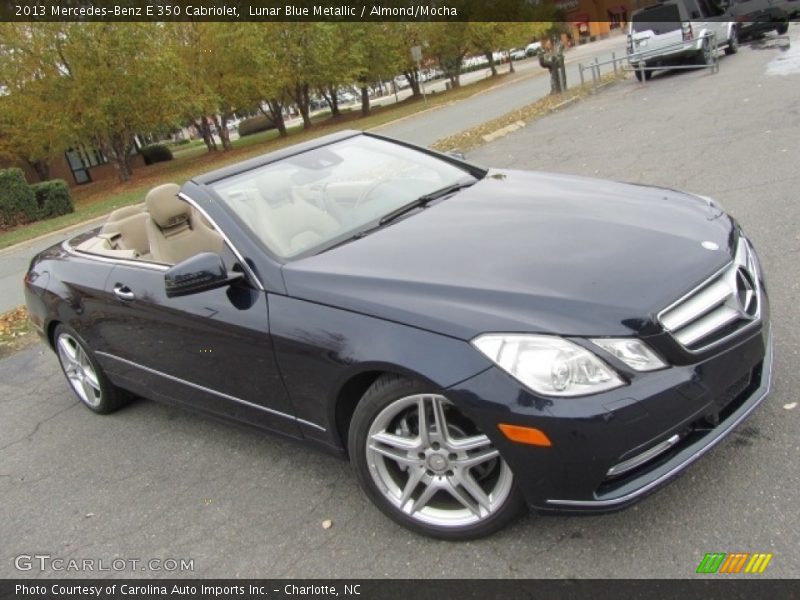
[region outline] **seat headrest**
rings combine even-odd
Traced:
[[[291,197],[292,180],[289,172],[274,169],[263,174],[256,179],[256,186],[263,199],[273,208],[291,202]]]
[[[155,223],[162,229],[172,227],[189,221],[190,218],[191,208],[189,204],[179,199],[177,195],[180,189],[179,185],[172,183],[168,183],[156,187],[149,191],[145,199],[148,212]]]

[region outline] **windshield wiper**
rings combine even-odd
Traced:
[[[324,252],[362,238],[401,216],[419,207],[423,207],[432,201],[473,185],[477,181],[463,181],[442,188],[421,196],[411,202],[392,211],[381,217],[377,224],[357,232],[325,248]]]
[[[410,202],[388,213],[381,218],[378,223],[381,226],[392,221],[405,214],[419,207],[424,207],[432,201],[451,194],[474,184],[475,181],[462,182],[463,181],[442,188],[421,196]]]

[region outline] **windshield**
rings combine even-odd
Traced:
[[[633,15],[632,20],[632,32],[639,32],[652,31],[655,35],[659,35],[673,31],[681,28],[678,7],[672,4],[651,7]]]
[[[433,156],[390,142],[361,135],[289,157],[281,161],[215,182],[212,187],[223,201],[270,251],[282,258],[288,258],[322,249],[379,224],[382,218],[422,196],[446,187],[476,180],[469,172]]]

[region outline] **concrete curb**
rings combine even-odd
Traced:
[[[592,90],[588,96],[575,96],[564,101],[548,109],[541,115],[531,120],[536,120],[544,117],[556,111],[582,100],[591,95],[596,91],[617,83],[623,80],[611,80],[598,85]],[[527,121],[519,120],[487,134],[481,136],[482,143],[489,143],[507,135],[527,125]],[[475,149],[483,144],[479,144],[471,149]],[[441,140],[438,140],[431,145],[434,145]]]

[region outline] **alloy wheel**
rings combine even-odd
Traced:
[[[93,408],[99,407],[102,401],[102,393],[98,376],[87,355],[76,339],[67,333],[61,333],[57,340],[57,348],[58,356],[65,374],[75,392],[84,403]]]
[[[372,422],[367,437],[366,455],[369,472],[378,489],[389,503],[412,519],[424,524],[447,528],[463,527],[482,522],[496,513],[505,503],[513,489],[513,473],[488,438],[445,397],[437,394],[417,394],[397,399],[383,409]]]

